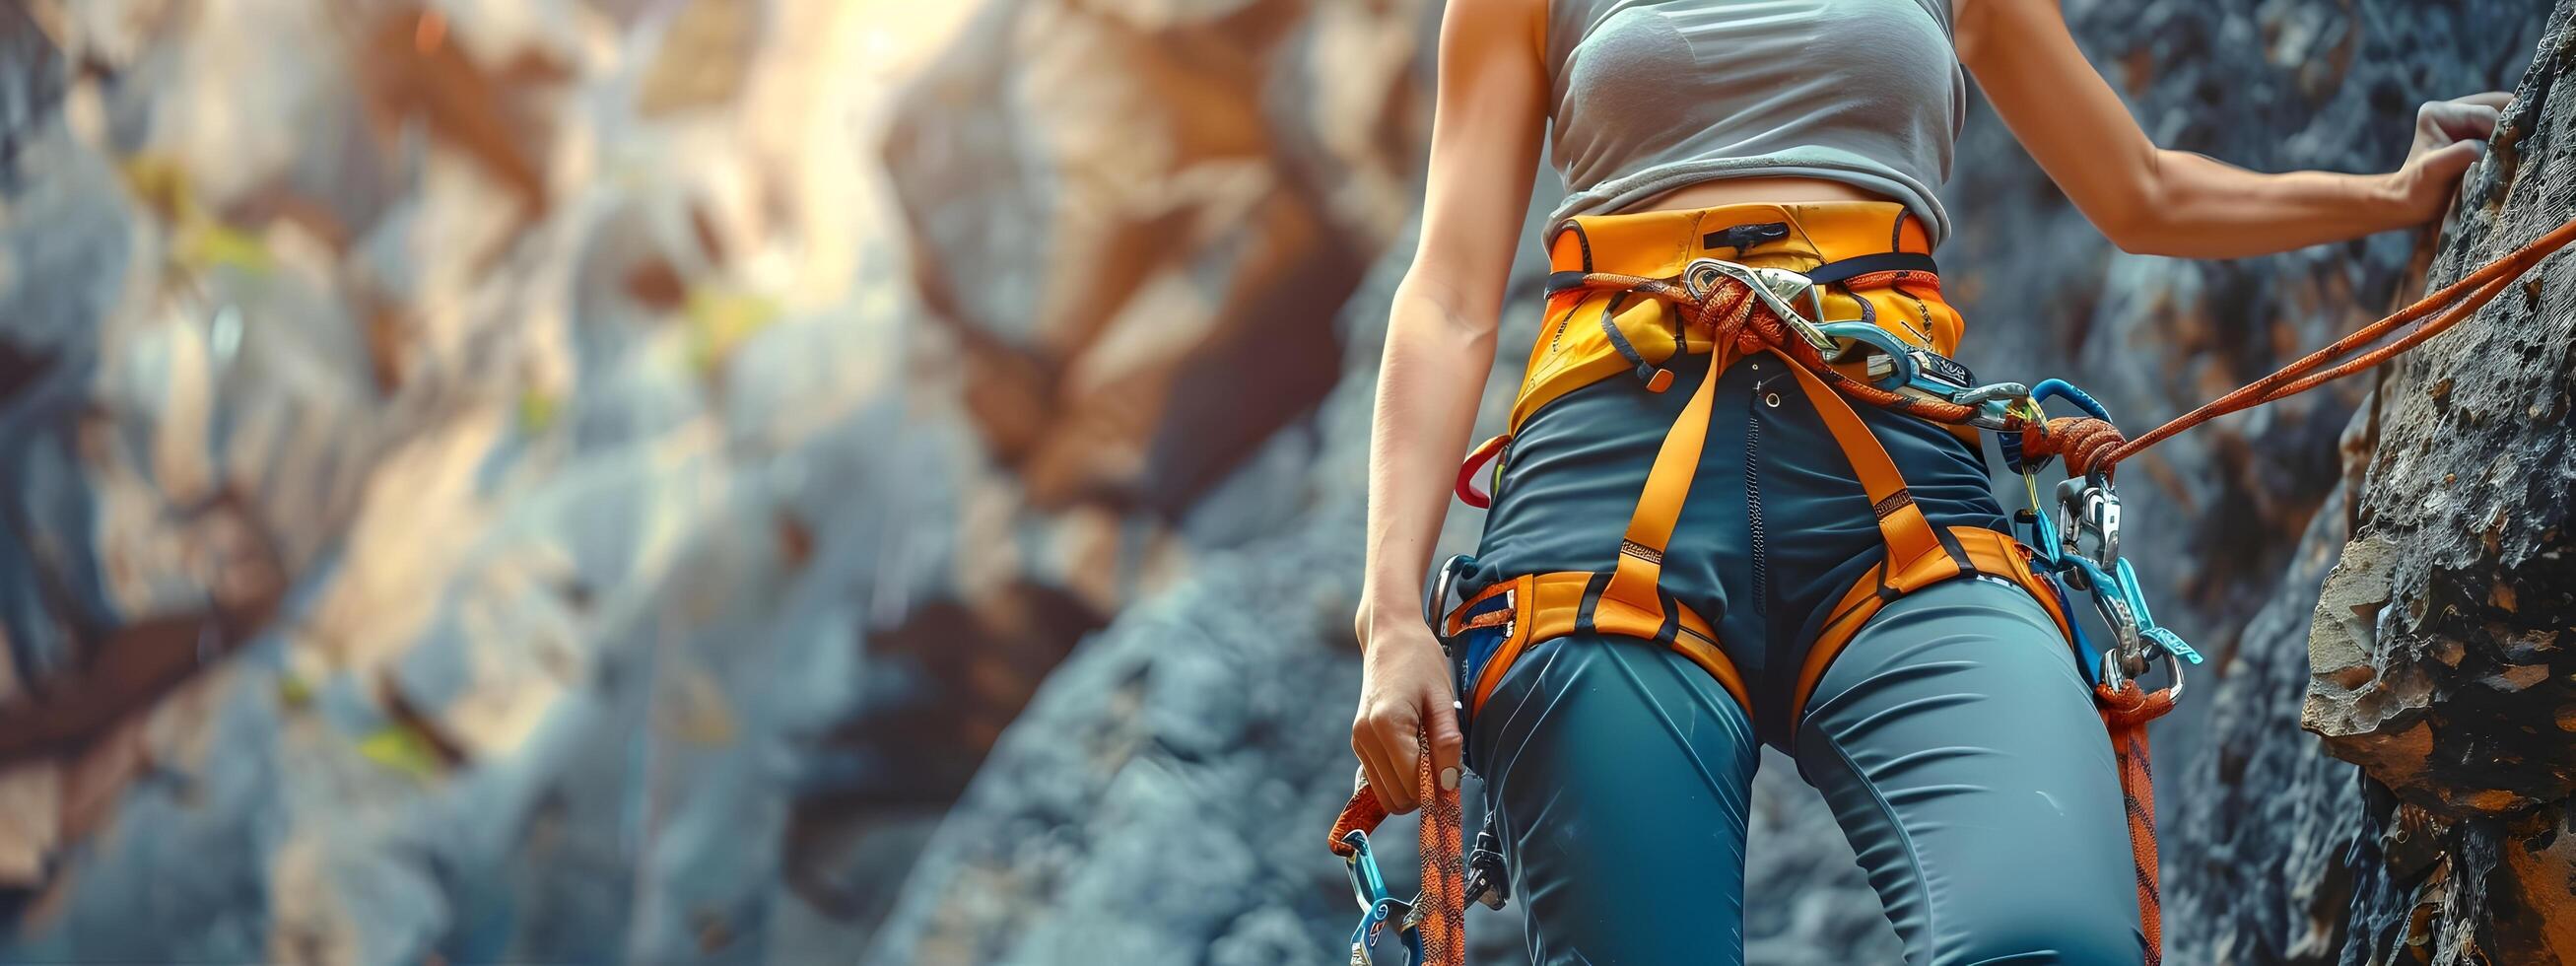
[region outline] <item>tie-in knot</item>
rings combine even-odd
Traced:
[[[2106,460],[2110,453],[2126,443],[2126,438],[2117,427],[2107,421],[2087,416],[2069,416],[2025,424],[2022,430],[2022,447],[2025,459],[2036,460],[2058,455],[2065,458],[2070,476],[2089,476],[2098,468],[2107,474],[2115,466]]]
[[[2171,688],[2148,691],[2132,679],[2115,688],[2097,684],[2094,694],[2099,712],[2107,724],[2115,726],[2140,725],[2160,717],[2174,708],[2174,692]]]

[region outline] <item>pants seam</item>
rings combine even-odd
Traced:
[[[1923,905],[1924,930],[1928,947],[1936,947],[1939,934],[1937,912],[1920,852],[1913,841],[1910,833],[1877,785],[1830,734],[1825,734],[1826,743],[1842,766],[1858,779],[1882,819],[1893,832],[1902,849],[1911,873],[1909,877]],[[1882,901],[1882,916],[1889,911],[1886,903]]]

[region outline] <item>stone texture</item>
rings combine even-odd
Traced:
[[[801,817],[859,795],[879,804],[878,863],[904,866],[931,805],[900,793],[953,794],[972,758],[941,782],[884,753],[903,737],[857,726],[928,691],[868,648],[885,615],[929,609],[974,591],[945,547],[887,554],[902,521],[941,513],[974,450],[907,424],[897,367],[905,311],[882,193],[853,180],[888,88],[867,11],[842,4],[741,4],[712,17],[660,4],[622,21],[577,5],[255,2],[225,8],[162,2],[23,5],[70,70],[53,109],[9,114],[9,173],[0,188],[0,468],[0,780],[14,806],[0,813],[0,960],[53,962],[806,961],[867,931],[877,911],[800,876],[788,845]],[[695,34],[749,29],[762,53],[730,87],[690,87],[720,108],[645,114],[624,64]]]
[[[2555,725],[2558,710],[2576,700],[2556,638],[2576,625],[2576,569],[2570,569],[2567,517],[2576,482],[2567,417],[2576,388],[2576,279],[2555,260],[2459,330],[2409,355],[2391,374],[2359,529],[2321,604],[2316,676],[2305,721],[2336,750],[2415,803],[2463,817],[2517,812],[2576,790],[2576,756],[2567,742],[2524,738],[2532,723]],[[2482,166],[2430,280],[2443,283],[2576,214],[2576,166],[2566,146],[2576,126],[2576,98],[2559,91],[2557,75],[2576,62],[2564,34],[2553,34],[2523,85],[2494,158]]]
[[[1425,44],[1428,4],[1314,0],[1179,4],[1003,0],[984,4],[958,43],[913,85],[890,133],[887,162],[905,211],[923,298],[945,337],[932,345],[963,358],[966,406],[976,428],[1041,509],[1085,502],[1141,506],[1175,517],[1266,437],[1311,409],[1340,373],[1340,353],[1322,324],[1405,217],[1421,163],[1425,108],[1416,52]]]
[[[1365,417],[1388,291],[1403,269],[1425,131],[1431,3],[1358,0],[462,3],[38,0],[0,14],[0,454],[0,958],[14,961],[1277,962],[1329,958],[1353,911],[1319,833],[1343,794]],[[2335,445],[2361,385],[2216,425],[2140,464],[2127,496],[2139,552],[2165,618],[2223,661],[2160,735],[2176,962],[2366,961],[2368,950],[2565,948],[2546,911],[2570,860],[2554,827],[2399,803],[2289,726],[2316,584],[2346,529]],[[2408,282],[2411,240],[2394,236],[2267,259],[2201,265],[2111,252],[1980,110],[1959,150],[1946,281],[1974,321],[1967,361],[1985,373],[2066,373],[2144,425],[2378,312]],[[2416,99],[2510,84],[2542,29],[2528,0],[2070,3],[2070,22],[2161,141],[2259,167],[2386,168]],[[1892,962],[1896,947],[1828,814],[1776,757],[1758,780],[1746,934],[1758,964]],[[2448,686],[2539,703],[2561,683],[2464,645]],[[1471,916],[1477,963],[1515,961],[1517,911]],[[2337,671],[2383,651],[2375,625],[2317,651]],[[1505,345],[1530,337],[1537,267],[1521,265]],[[92,688],[102,658],[148,687]],[[923,61],[903,39],[956,30]],[[1445,541],[1464,548],[1478,519],[1460,512]],[[1487,388],[1491,426],[1515,373]]]
[[[2561,257],[2528,276],[2464,326],[2412,353],[2388,373],[2377,397],[2377,437],[2355,512],[2358,528],[2319,601],[2303,720],[2335,756],[2361,765],[2374,792],[2361,814],[2380,854],[2356,860],[2351,955],[2447,963],[2565,961],[2576,957],[2576,893],[2570,892],[2567,796],[2576,789],[2576,760],[2566,739],[2576,663],[2559,652],[2559,637],[2576,631],[2576,567],[2571,567],[2568,511],[2576,491],[2575,426],[2576,271]],[[2564,86],[2576,72],[2576,3],[2561,2],[2491,154],[2471,175],[2457,222],[2445,233],[2428,281],[2439,286],[2576,214],[2576,98]]]

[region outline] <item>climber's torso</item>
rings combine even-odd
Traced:
[[[1889,200],[1906,204],[1926,225],[1936,245],[1947,233],[1949,221],[1935,194],[1948,170],[1965,103],[1965,78],[1951,45],[1949,0],[1549,0],[1543,47],[1550,83],[1549,155],[1570,192],[1549,222],[1583,214],[1701,207],[1746,202]]]

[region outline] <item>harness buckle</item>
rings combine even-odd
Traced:
[[[1687,263],[1682,272],[1682,286],[1693,298],[1706,299],[1714,290],[1719,279],[1732,279],[1744,285],[1792,331],[1823,353],[1836,352],[1836,343],[1819,328],[1824,311],[1822,290],[1807,275],[1787,269],[1750,266],[1720,259],[1702,257]],[[1803,296],[1812,304],[1812,314],[1800,311],[1792,301]]]

